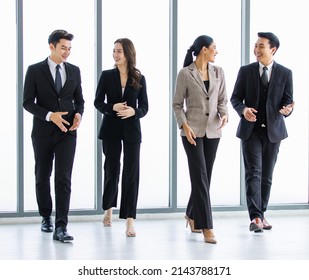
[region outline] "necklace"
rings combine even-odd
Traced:
[[[207,69],[203,70],[200,70],[198,67],[198,70],[200,74],[203,78],[208,78],[208,73]]]
[[[202,75],[207,71],[203,70],[205,71],[198,69],[198,70]]]

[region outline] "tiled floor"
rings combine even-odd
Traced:
[[[309,210],[294,210],[292,211],[270,211],[267,217],[269,221],[273,226],[272,230],[261,233],[253,233],[248,230],[249,222],[246,212],[220,212],[214,213],[214,230],[218,243],[214,245],[204,243],[202,234],[192,233],[185,226],[185,221],[182,214],[163,214],[157,215],[145,214],[138,216],[134,226],[138,235],[134,238],[125,237],[125,222],[116,218],[111,228],[103,227],[100,216],[90,216],[70,217],[68,230],[75,238],[74,242],[67,244],[52,240],[52,234],[40,232],[40,218],[12,218],[0,219],[0,260],[309,260]]]

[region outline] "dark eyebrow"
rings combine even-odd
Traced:
[[[68,47],[64,45],[61,45],[61,48],[70,49],[73,47]]]

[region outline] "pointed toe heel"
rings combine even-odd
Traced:
[[[194,224],[194,220],[189,218],[188,216],[185,216],[186,222],[186,228],[187,228],[189,224],[191,232],[196,233],[200,233],[203,231],[200,229],[196,229]]]
[[[213,233],[213,230],[211,229],[204,229],[203,231],[204,237],[204,241],[207,243],[216,244],[217,242],[217,241]]]

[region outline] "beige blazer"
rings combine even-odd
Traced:
[[[181,136],[186,136],[182,127],[186,122],[191,128],[197,137],[203,137],[206,133],[207,138],[218,138],[222,136],[222,131],[217,129],[221,126],[220,116],[228,115],[226,86],[224,72],[222,68],[211,64],[208,65],[209,83],[209,90],[207,92],[204,84],[194,62],[189,65],[189,66],[182,68],[179,72],[177,77],[175,91],[172,105],[177,123],[181,131]]]

